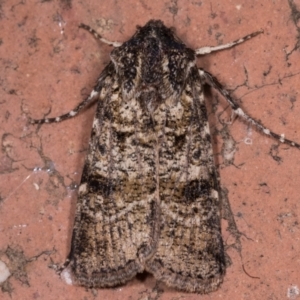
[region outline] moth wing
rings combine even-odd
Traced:
[[[153,118],[160,119],[165,118],[165,126],[160,136],[159,176],[159,189],[161,213],[160,226],[160,233],[155,254],[146,263],[146,269],[154,275],[156,279],[164,282],[169,286],[190,292],[207,293],[216,290],[221,283],[225,272],[225,263],[223,245],[221,234],[220,220],[219,185],[215,169],[212,146],[208,124],[207,114],[200,80],[195,73],[195,78],[190,78],[180,99],[175,103],[167,105],[163,116],[159,114],[165,109],[156,109],[157,115]]]
[[[154,155],[154,149],[147,146],[149,142],[144,136],[146,128],[140,120],[146,116],[141,116],[139,104],[133,96],[126,101],[122,97],[114,67],[111,62],[99,80],[98,89],[101,89],[96,114],[94,119],[88,152],[79,189],[79,196],[77,205],[75,223],[73,233],[71,250],[62,277],[71,283],[91,287],[106,287],[115,286],[126,282],[144,269],[144,261],[154,252],[157,230],[153,224],[157,224],[158,207],[154,198],[154,194],[156,187],[155,166],[153,166]],[[149,123],[146,119],[144,123]]]

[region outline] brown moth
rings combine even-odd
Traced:
[[[220,187],[213,156],[211,139],[202,85],[208,84],[217,89],[226,99],[236,114],[253,125],[262,132],[286,144],[300,148],[297,144],[269,130],[246,114],[212,75],[196,66],[196,56],[232,47],[257,35],[263,31],[253,33],[231,43],[214,47],[205,47],[194,50],[188,48],[175,34],[173,30],[166,27],[161,21],[151,20],[143,27],[139,27],[132,38],[122,44],[107,41],[86,25],[79,25],[90,32],[98,39],[115,47],[111,54],[111,61],[103,71],[89,97],[70,112],[59,117],[31,121],[35,124],[59,122],[73,117],[92,101],[97,101],[97,108],[80,186],[70,253],[61,274],[67,283],[97,288],[115,286],[126,283],[139,273],[145,271],[152,273],[154,277],[170,286],[187,292],[208,293],[216,290],[222,282],[225,272],[225,259],[220,224]]]

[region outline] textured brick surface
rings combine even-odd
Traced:
[[[72,187],[74,183],[79,183],[92,122],[94,106],[74,119],[58,124],[38,127],[26,126],[26,113],[34,118],[41,118],[46,114],[57,116],[74,108],[91,89],[102,69],[109,60],[109,52],[111,48],[96,41],[86,32],[77,28],[80,21],[89,24],[110,40],[126,41],[134,33],[136,24],[143,25],[151,18],[163,20],[167,26],[175,26],[179,37],[191,48],[228,42],[262,28],[263,34],[235,48],[199,58],[198,65],[215,75],[232,93],[246,111],[274,131],[300,143],[299,94],[300,72],[299,64],[300,54],[296,48],[299,22],[297,18],[297,5],[300,12],[300,3],[285,0],[277,1],[166,1],[95,1],[12,1],[1,1],[0,14],[0,130],[2,152],[0,158],[0,259],[6,263],[12,275],[2,286],[1,299],[236,299],[276,299],[297,298],[297,287],[300,288],[299,195],[300,151],[283,145],[276,149],[277,142],[262,135],[237,119],[227,128],[236,145],[233,164],[226,165],[221,154],[222,143],[221,134],[215,135],[214,144],[217,163],[220,169],[222,186],[228,189],[231,206],[239,229],[243,234],[241,255],[232,247],[227,252],[232,261],[222,286],[217,292],[204,296],[180,293],[157,283],[151,275],[141,276],[121,288],[90,291],[80,287],[66,286],[49,266],[52,262],[63,263],[69,250],[76,199],[76,192]],[[220,95],[214,94],[207,106],[213,109],[218,101],[218,113],[228,106]],[[210,115],[213,133],[222,127],[216,115]],[[226,231],[227,222],[223,221],[224,241],[229,245],[234,238]],[[224,121],[230,120],[230,109],[220,117]],[[294,296],[288,295],[288,290],[294,286]],[[41,171],[32,172],[34,167],[41,167]]]

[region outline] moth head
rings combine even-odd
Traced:
[[[147,93],[148,90],[155,91],[163,100],[173,96],[177,96],[181,93],[185,86],[186,80],[192,67],[195,66],[195,52],[185,46],[175,34],[174,30],[167,27],[159,20],[150,20],[145,26],[139,27],[135,35],[121,46],[112,50],[111,57],[122,86],[122,92],[125,97],[132,97],[133,94]]]

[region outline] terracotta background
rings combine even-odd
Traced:
[[[179,37],[191,48],[228,42],[260,29],[265,30],[263,34],[235,48],[199,58],[198,65],[215,75],[232,93],[246,111],[274,131],[300,143],[300,107],[299,103],[300,67],[299,62],[300,0],[260,1],[233,0],[223,1],[143,0],[111,1],[39,0],[35,1],[5,0],[0,2],[0,131],[1,143],[0,166],[0,260],[6,263],[12,275],[1,286],[0,299],[161,299],[300,299],[300,228],[299,223],[300,151],[279,143],[258,133],[252,128],[238,120],[224,128],[217,115],[228,106],[221,96],[213,92],[213,97],[208,97],[208,107],[217,113],[210,115],[211,128],[214,135],[215,158],[220,170],[222,186],[228,188],[231,207],[239,230],[243,233],[241,254],[232,246],[227,252],[232,261],[222,285],[218,291],[208,295],[187,294],[176,291],[156,282],[151,275],[139,277],[121,288],[98,290],[90,290],[66,285],[49,266],[54,263],[63,264],[69,250],[76,199],[75,185],[79,183],[95,107],[89,109],[74,119],[58,124],[39,127],[26,125],[27,115],[33,118],[41,118],[45,115],[56,116],[71,110],[90,92],[103,67],[109,62],[110,47],[99,42],[86,32],[77,28],[81,21],[92,26],[107,39],[125,41],[132,36],[137,25],[143,25],[151,18],[163,20],[167,26],[175,26]],[[223,239],[229,246],[235,238],[226,230],[227,222],[223,221]],[[220,117],[222,121],[229,121],[231,112],[228,108]],[[234,150],[230,155],[224,156],[224,146]]]

